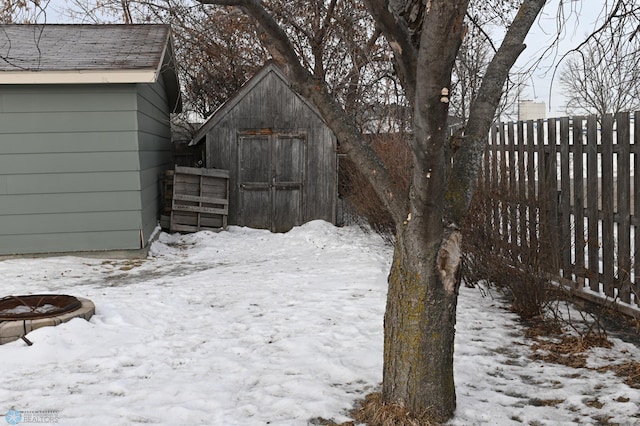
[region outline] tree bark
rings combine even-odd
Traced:
[[[417,220],[398,235],[390,275],[384,326],[385,330],[384,347],[383,388],[384,401],[405,407],[412,414],[420,418],[425,415],[436,421],[446,421],[454,414],[456,403],[453,369],[453,355],[457,297],[459,285],[458,274],[460,236],[458,231],[450,232],[444,240],[425,241],[419,229],[425,224]]]
[[[420,417],[426,414],[433,420],[444,422],[454,414],[456,403],[453,370],[453,355],[460,255],[460,233],[454,228],[449,228],[443,220],[444,206],[442,202],[446,187],[445,153],[448,140],[447,118],[451,75],[457,53],[465,33],[464,20],[467,4],[464,0],[441,2],[431,2],[423,19],[416,67],[421,70],[415,89],[413,138],[414,170],[409,198],[410,214],[398,228],[393,266],[390,274],[384,327],[385,333],[383,380],[383,395],[385,402],[403,406],[414,415]]]

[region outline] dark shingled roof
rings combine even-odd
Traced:
[[[125,70],[158,69],[170,35],[170,27],[166,25],[80,25],[70,24],[24,25],[0,25],[0,71],[32,71]]]

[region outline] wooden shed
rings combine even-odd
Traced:
[[[157,225],[161,206],[159,177],[164,170],[173,167],[169,114],[181,110],[177,76],[175,72],[169,25],[2,25],[0,33],[0,255],[31,253],[144,249]]]
[[[315,108],[305,99],[293,90],[284,75],[274,63],[265,66],[207,120],[195,135],[192,144],[206,143],[205,156],[206,167],[230,170],[229,211],[228,224],[267,229],[276,232],[283,232],[311,220],[320,219],[335,223],[337,198],[337,164],[336,139]]]

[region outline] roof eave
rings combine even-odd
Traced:
[[[162,75],[165,83],[165,89],[170,100],[172,113],[178,113],[182,112],[182,102],[180,86],[177,72],[172,40],[169,32],[167,37],[156,72],[157,75]]]
[[[29,84],[84,84],[137,83],[152,83],[157,81],[158,74],[156,69],[135,69],[131,70],[124,69],[120,70],[80,70],[58,71],[28,71],[24,70],[16,71],[0,71],[0,84],[14,85]]]

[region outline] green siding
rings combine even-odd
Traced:
[[[0,235],[13,235],[59,233],[70,233],[117,230],[131,230],[137,233],[138,229],[139,211],[134,210],[130,211],[91,212],[65,213],[53,213],[49,212],[37,214],[3,215],[0,225]],[[131,224],[131,226],[124,226],[124,224]]]
[[[0,173],[7,175],[20,174],[38,174],[43,173],[47,174],[60,172],[75,173],[121,171],[139,170],[137,153],[127,152],[92,152],[90,153],[56,153],[8,154],[0,156]]]
[[[135,130],[136,126],[135,116],[128,111],[85,111],[83,112],[38,112],[4,113],[0,114],[0,134],[7,134],[7,129],[11,133],[38,133],[45,134],[61,132],[68,132],[71,124],[76,132],[110,132],[116,129],[120,131],[125,130]],[[100,109],[99,105],[92,106]]]
[[[39,85],[0,86],[0,254],[136,249],[141,248],[141,232],[145,243],[157,224],[160,205],[158,175],[173,165],[167,100],[162,82],[154,84]]]
[[[171,142],[171,135],[169,117],[169,105],[162,77],[157,84],[138,84],[137,109],[138,139],[141,190],[140,201],[142,209],[142,221],[143,239],[148,239],[157,225],[161,209],[160,186],[159,180],[164,171],[173,167],[173,154]]]
[[[76,86],[72,85],[56,86],[61,89],[56,91],[56,96],[43,96],[43,86],[37,85],[30,86],[28,85],[3,87],[0,96],[0,113],[19,113],[30,112],[34,113],[45,112],[86,112],[83,106],[95,104],[99,101],[101,111],[112,111],[117,112],[125,110],[133,110],[135,106],[131,97],[133,85],[115,85],[93,86],[89,91],[82,85]],[[123,99],[128,97],[128,102],[123,105]],[[93,109],[91,111],[99,110]]]
[[[59,194],[63,187],[64,193],[87,192],[95,192],[100,193],[104,192],[119,191],[140,190],[140,185],[138,180],[139,172],[135,171],[128,172],[95,172],[81,173],[31,174],[4,176],[0,174],[0,191],[2,191],[2,184],[4,180],[5,194]]]
[[[139,191],[115,191],[111,192],[96,192],[74,193],[52,194],[40,193],[42,194],[26,194],[9,196],[7,195],[0,195],[0,216],[17,215],[28,215],[39,214],[42,212],[43,206],[47,206],[47,214],[89,212],[100,212],[117,211],[123,203],[131,205],[135,204],[139,195]]]
[[[141,219],[139,164],[137,148],[136,85],[20,85],[16,86],[0,86],[0,254],[6,254],[118,249],[136,249],[140,247],[139,234]]]
[[[107,152],[138,151],[135,142],[137,134],[136,130],[116,132],[90,132],[48,133],[44,134],[38,133],[13,133],[9,135],[11,143],[0,143],[0,155],[5,154],[55,153]],[[0,138],[3,138],[2,130],[0,130]]]
[[[82,251],[111,250],[119,250],[123,248],[136,248],[140,247],[140,242],[139,233],[133,232],[129,230],[122,231],[114,230],[99,232],[56,233],[46,234],[0,235],[0,247],[9,247],[13,250],[6,254],[45,253],[52,253]]]

